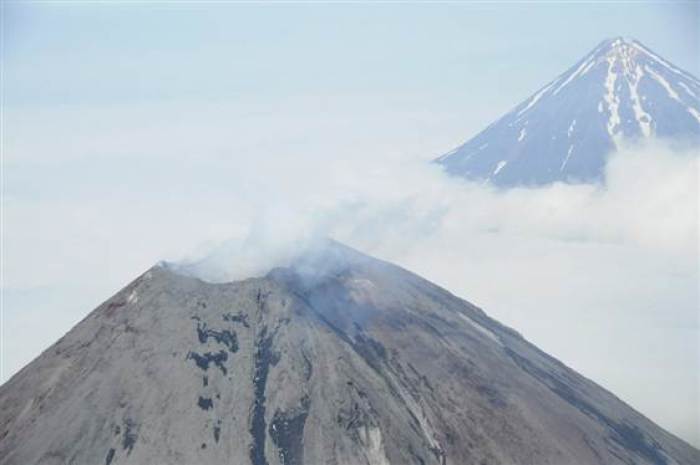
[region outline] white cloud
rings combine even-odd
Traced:
[[[92,307],[158,260],[197,256],[229,237],[216,263],[227,279],[259,274],[289,255],[299,240],[324,234],[410,269],[478,305],[549,352],[605,386],[667,428],[699,445],[698,259],[698,159],[696,154],[676,154],[660,144],[626,150],[613,158],[607,169],[607,187],[558,184],[544,188],[501,191],[447,177],[417,154],[431,153],[417,128],[422,120],[401,121],[391,112],[375,114],[377,127],[388,127],[392,137],[373,132],[365,135],[367,110],[349,112],[342,119],[294,118],[294,109],[275,117],[263,111],[253,124],[245,119],[246,110],[233,117],[220,111],[197,124],[197,111],[176,123],[159,122],[150,131],[135,129],[151,119],[139,116],[133,124],[124,113],[109,121],[85,122],[96,131],[68,132],[78,118],[55,122],[52,140],[19,138],[9,141],[5,206],[5,299],[4,358],[6,378],[56,339]],[[376,141],[397,140],[406,132],[404,146],[389,147]],[[103,151],[110,141],[122,141]]]

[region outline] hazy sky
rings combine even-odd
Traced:
[[[1,381],[6,380],[105,299],[158,260],[182,257],[213,241],[259,235],[274,243],[314,227],[418,272],[479,305],[573,367],[607,387],[672,431],[699,445],[697,237],[697,162],[659,146],[645,147],[644,156],[620,158],[608,171],[615,181],[608,192],[566,187],[498,194],[473,186],[460,186],[423,163],[462,142],[576,62],[605,37],[632,36],[681,68],[700,75],[699,7],[697,2],[394,4],[248,4],[3,2],[3,309]]]
[[[452,138],[461,140],[574,63],[604,38],[621,35],[634,37],[677,65],[699,75],[698,3],[582,2],[441,4],[224,4],[151,2],[141,5],[118,2],[104,4],[51,2],[24,4],[5,2],[5,101],[8,106],[102,105],[169,101],[252,102],[277,102],[307,96],[363,96],[375,106],[403,104],[439,113],[456,112],[463,128]]]

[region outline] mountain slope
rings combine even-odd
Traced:
[[[616,37],[603,42],[579,62],[473,138],[435,161],[452,174],[473,179],[483,179],[500,186],[547,184],[556,181],[600,181],[607,156],[621,144],[649,137],[665,138],[677,142],[697,145],[700,141],[700,80],[671,64],[637,41]]]
[[[264,277],[214,285],[175,272],[166,266],[154,267],[115,295],[0,388],[0,464],[212,464],[227,463],[261,465],[294,464],[380,465],[429,464],[691,464],[700,461],[700,453],[646,419],[608,392],[542,352],[474,306],[407,271],[331,242],[305,254],[289,267],[275,269]]]

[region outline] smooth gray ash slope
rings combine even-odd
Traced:
[[[317,464],[357,465],[454,464],[700,464],[700,453],[646,419],[612,395],[545,354],[477,308],[409,272],[333,243],[288,267],[275,269],[265,277],[214,285],[176,273],[165,267],[154,267],[107,301],[0,389],[0,465],[63,464],[234,464],[238,465]]]
[[[623,144],[653,137],[669,140],[677,144],[696,146],[700,143],[700,80],[671,64],[637,41],[617,37],[602,43],[575,65],[466,143],[436,160],[451,174],[472,179],[482,179],[499,186],[540,185],[558,181],[598,181],[602,179],[604,166],[609,154]]]

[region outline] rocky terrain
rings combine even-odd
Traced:
[[[0,465],[67,464],[181,464],[290,465],[307,464],[362,465],[628,464],[685,465],[700,463],[700,452],[651,422],[610,393],[528,343],[519,334],[488,317],[482,310],[409,272],[330,241],[262,277],[227,283],[210,284],[169,265],[156,265],[108,300],[0,388]]]

